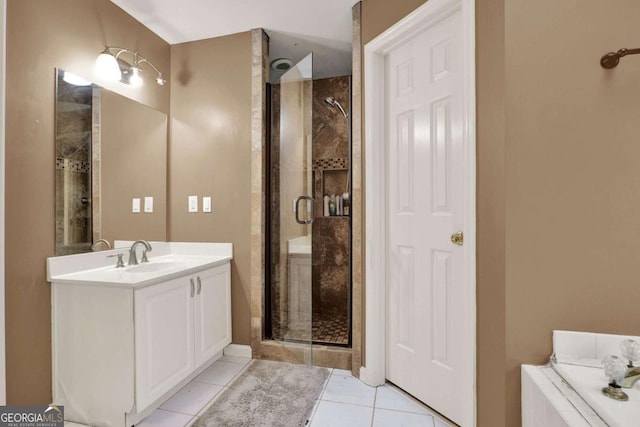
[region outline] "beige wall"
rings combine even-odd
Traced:
[[[514,427],[520,425],[519,421],[514,424],[505,424],[505,412],[508,405],[518,405],[519,389],[507,389],[505,382],[506,347],[505,324],[505,176],[505,163],[506,141],[505,137],[504,32],[504,0],[477,0],[476,5],[476,79],[477,181],[476,185],[477,245],[476,300],[477,308],[477,356],[476,360],[477,390],[477,419],[479,427]]]
[[[101,237],[113,242],[113,240],[136,240],[163,241],[167,240],[167,150],[168,124],[167,115],[124,97],[107,91],[101,91],[101,173],[100,188],[102,208],[101,221]],[[144,213],[144,198],[148,196],[153,197],[153,213]],[[133,197],[141,199],[141,213],[132,213],[132,201]]]
[[[599,66],[599,58],[608,51],[638,46],[640,11],[637,2],[626,0],[604,3],[593,0],[568,2],[511,0],[505,3],[506,123],[506,301],[507,401],[507,425],[514,425],[520,418],[518,407],[519,363],[545,363],[551,351],[551,329],[565,329],[640,335],[638,268],[640,264],[640,148],[637,123],[640,112],[640,57],[626,57],[615,70],[605,70]]]
[[[54,255],[54,67],[60,67],[100,83],[92,73],[95,59],[106,43],[138,49],[151,60],[169,77],[169,46],[132,18],[107,0],[9,0],[7,12],[6,161],[6,263],[5,272],[7,374],[7,404],[47,404],[51,402],[51,357],[50,288],[45,276],[45,258]],[[160,110],[169,112],[169,88],[150,84],[135,92],[121,88],[119,84],[110,84],[110,88]]]
[[[234,246],[234,259],[232,263],[232,305],[233,343],[250,345],[250,311],[251,175],[251,32],[246,32],[223,37],[175,45],[171,49],[172,70],[171,113],[169,238],[174,241],[195,241],[232,242]],[[187,195],[201,196],[213,196],[213,213],[196,213],[187,213]]]
[[[638,35],[634,24],[640,17],[640,10],[633,1],[617,2],[615,7],[597,2],[527,2],[523,0],[480,0],[476,3],[477,83],[478,222],[477,321],[478,423],[480,427],[520,426],[520,363],[545,364],[551,352],[551,330],[562,329],[638,334],[637,308],[640,292],[636,279],[640,247],[639,207],[640,203],[640,174],[636,165],[640,152],[634,125],[640,113],[640,58],[629,57],[614,71],[603,70],[598,63],[600,56],[610,50],[631,46]],[[406,1],[400,6],[380,0],[363,1],[363,38],[366,43],[422,1]]]

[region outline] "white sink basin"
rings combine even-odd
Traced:
[[[150,262],[132,266],[125,268],[124,272],[129,273],[150,273],[166,271],[167,270],[183,268],[187,266],[185,263],[181,262],[170,261],[160,262],[154,262],[152,261]]]
[[[232,258],[232,245],[215,243],[153,242],[153,253],[148,262],[116,269],[114,257],[125,252],[129,248],[117,248],[110,251],[94,252],[82,254],[47,258],[47,280],[54,284],[86,285],[93,286],[121,286],[133,289],[138,289],[214,267],[229,262]]]

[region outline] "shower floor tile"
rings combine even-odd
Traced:
[[[311,331],[313,341],[323,343],[345,345],[349,344],[349,323],[347,315],[313,315]],[[278,336],[284,336],[284,339],[291,340],[296,340],[309,341],[309,330],[294,330],[290,329],[280,334],[275,334]],[[274,333],[279,330],[286,328],[274,328]]]

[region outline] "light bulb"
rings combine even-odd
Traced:
[[[72,85],[79,86],[88,86],[92,84],[92,82],[82,78],[82,77],[76,75],[67,71],[64,71],[63,80],[68,83]]]
[[[119,65],[115,57],[105,49],[98,57],[96,61],[96,71],[98,75],[102,78],[106,80],[113,81],[119,81],[122,77]]]
[[[130,69],[131,73],[131,75],[129,79],[129,82],[132,87],[138,87],[142,86],[143,82],[143,81],[140,75],[140,71],[141,71],[139,67],[132,66]]]
[[[164,79],[161,74],[159,74],[156,79],[157,84],[161,86],[163,86],[166,81]]]

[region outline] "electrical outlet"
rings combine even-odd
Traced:
[[[141,199],[139,198],[133,198],[132,203],[132,213],[140,213],[141,203]]]
[[[198,196],[194,195],[195,196],[188,196],[188,212],[193,213],[197,213],[198,211]]]

